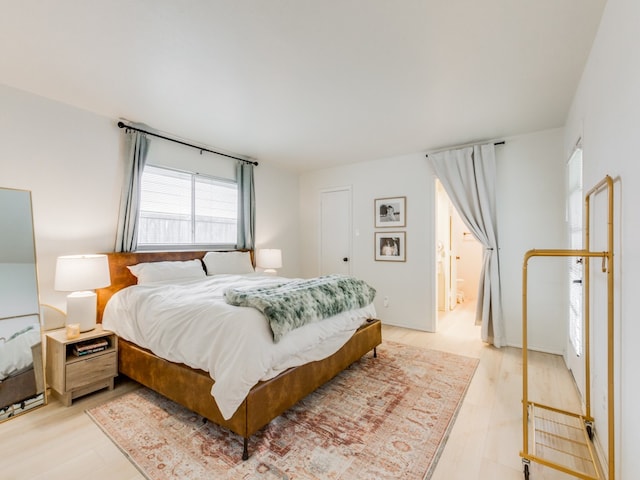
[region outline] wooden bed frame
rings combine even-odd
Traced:
[[[233,416],[227,420],[223,418],[210,392],[214,382],[208,373],[162,359],[146,349],[120,338],[118,365],[119,372],[208,419],[214,423],[224,427],[243,437],[243,461],[248,458],[248,441],[251,436],[304,397],[328,381],[370,351],[376,354],[376,348],[382,341],[380,320],[370,318],[341,349],[329,357],[290,369],[270,380],[261,382],[254,386]],[[104,308],[108,300],[116,291],[136,283],[136,279],[126,267],[143,262],[201,259],[206,252],[162,252],[108,253],[112,285],[98,291],[98,321],[101,322]]]

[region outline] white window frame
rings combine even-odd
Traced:
[[[142,217],[143,213],[142,207],[144,202],[143,196],[144,178],[144,172],[141,181],[141,207],[138,216],[138,245],[137,250],[199,250],[232,249],[236,248],[237,242],[237,233],[234,237],[233,242],[226,242],[222,241],[213,243],[201,242],[196,242],[196,227],[198,223],[197,219],[196,204],[196,182],[204,180],[207,182],[212,182],[217,185],[231,185],[235,186],[236,192],[236,226],[236,233],[241,221],[237,208],[238,196],[238,185],[235,180],[162,166],[163,165],[147,164],[144,169],[150,168],[173,173],[189,179],[190,189],[190,199],[189,212],[182,214],[189,218],[191,241],[178,243],[145,243],[140,240],[140,234],[143,223]]]

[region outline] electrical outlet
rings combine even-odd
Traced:
[[[386,295],[383,300],[383,305],[385,308],[389,307],[389,299]]]

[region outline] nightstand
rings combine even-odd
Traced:
[[[73,399],[104,388],[114,389],[114,378],[117,374],[117,336],[112,332],[104,330],[99,323],[95,329],[81,334],[76,338],[71,339],[67,338],[65,329],[58,330],[46,333],[46,372],[48,384],[61,399],[65,406],[70,406]],[[85,350],[79,355],[73,352],[80,350],[88,344],[96,344],[104,343],[104,339],[108,343],[105,349],[98,351]]]

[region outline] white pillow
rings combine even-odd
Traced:
[[[201,278],[205,277],[205,272],[199,259],[184,261],[168,261],[141,263],[126,267],[137,277],[139,285],[159,282],[171,280],[181,280]]]
[[[208,275],[225,274],[239,274],[254,273],[254,268],[251,262],[250,252],[233,251],[231,252],[210,252],[206,253],[203,259]]]

